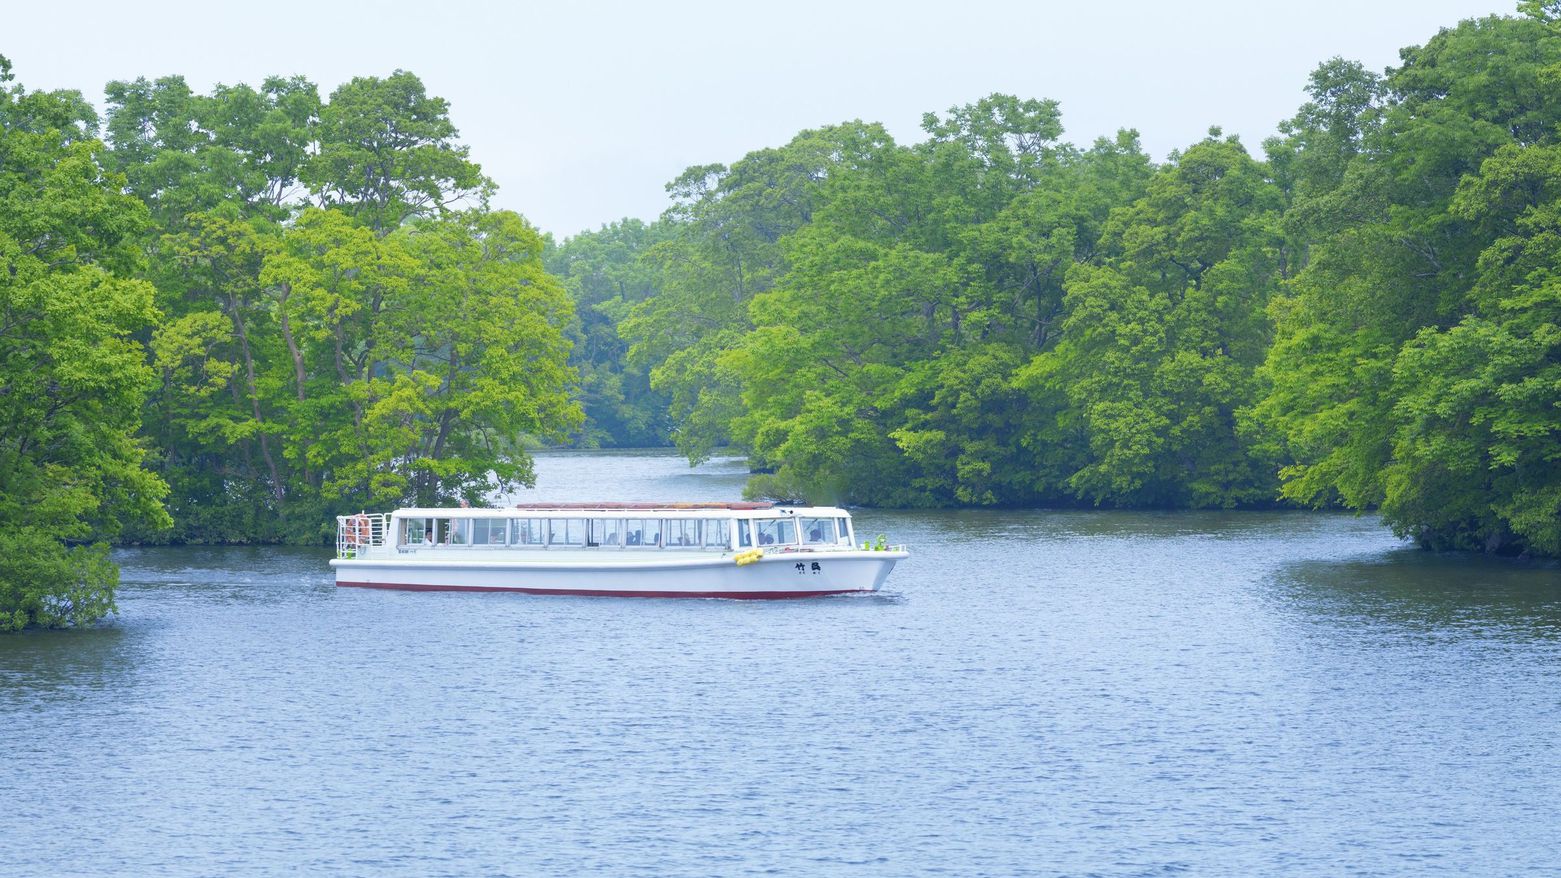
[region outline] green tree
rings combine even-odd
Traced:
[[[442,213],[462,204],[484,205],[493,185],[469,158],[469,149],[455,141],[459,133],[449,117],[447,101],[428,95],[420,78],[406,71],[397,71],[387,78],[357,77],[337,89],[321,111],[316,129],[318,152],[305,163],[300,174],[323,207],[339,207],[382,236],[411,218]]]
[[[1274,461],[1239,429],[1238,413],[1261,395],[1255,370],[1262,362],[1272,332],[1264,309],[1285,268],[1279,219],[1281,194],[1235,139],[1218,139],[1216,131],[1156,173],[1144,198],[1113,213],[1100,243],[1105,256],[1098,264],[1080,263],[1069,269],[1060,342],[1034,365],[1024,379],[1068,400],[1068,419],[1078,424],[1088,445],[1087,462],[1067,478],[1070,490],[1095,503],[1161,506],[1231,506],[1265,501],[1275,494]]]
[[[1451,209],[1492,241],[1479,258],[1469,314],[1448,329],[1426,327],[1402,348],[1394,361],[1392,461],[1384,475],[1383,514],[1400,529],[1432,547],[1561,554],[1561,146],[1552,143],[1527,146],[1507,145],[1483,163],[1480,175],[1465,178]]]
[[[189,215],[235,206],[245,215],[282,220],[302,193],[300,177],[313,143],[321,104],[316,86],[301,77],[266,79],[260,88],[218,85],[210,95],[195,95],[182,77],[172,76],[153,80],[116,81],[107,84],[107,136],[112,146],[112,164],[126,175],[129,191],[149,206],[156,234],[180,231]]]
[[[428,506],[458,498],[480,503],[488,492],[532,483],[531,461],[517,443],[524,434],[559,440],[581,417],[567,394],[569,345],[563,333],[573,314],[561,285],[543,270],[541,236],[514,213],[474,211],[414,222],[383,238],[339,211],[310,209],[286,232],[281,249],[267,257],[260,278],[267,287],[289,291],[279,308],[295,331],[303,382],[292,387],[298,402],[289,401],[289,456],[308,473],[327,508],[357,508],[411,500]]]
[[[580,401],[587,420],[574,442],[585,447],[650,447],[670,444],[672,425],[666,396],[651,389],[647,367],[627,361],[628,345],[618,328],[635,306],[659,294],[659,279],[644,257],[666,234],[666,223],[649,224],[629,218],[594,232],[582,233],[547,251],[547,269],[562,280],[576,305],[577,321],[571,328],[573,347],[570,364],[579,372]]]
[[[135,520],[154,528],[168,523],[160,502],[166,487],[142,467],[143,448],[134,436],[150,374],[134,336],[156,317],[151,286],[129,277],[138,266],[137,238],[148,218],[141,204],[119,192],[127,181],[107,168],[103,147],[95,138],[96,115],[75,92],[29,92],[12,82],[10,63],[0,56],[0,630],[87,624],[111,611],[118,574],[101,539],[114,537],[122,521]]]
[[[144,238],[164,317],[149,341],[157,382],[147,426],[158,468],[173,487],[174,539],[195,541],[316,540],[327,534],[332,513],[390,503],[470,499],[532,479],[521,437],[560,438],[579,416],[567,399],[570,305],[561,288],[542,268],[540,237],[516,215],[482,207],[491,185],[459,142],[444,100],[427,95],[418,77],[400,70],[388,78],[354,78],[322,104],[313,85],[302,79],[269,78],[260,89],[221,85],[209,95],[194,95],[179,77],[110,85],[110,127],[116,159],[156,222]]]
[[[279,248],[276,228],[262,220],[225,219],[214,213],[189,214],[178,233],[163,235],[153,250],[162,266],[156,274],[165,279],[162,318],[149,343],[159,382],[149,399],[144,433],[153,441],[156,468],[172,488],[169,505],[176,523],[170,538],[181,541],[271,541],[283,537],[290,501],[305,495],[306,486],[295,484],[287,452],[288,396],[282,393],[284,350],[277,319],[277,291],[260,282],[264,261]]]
[[[1274,389],[1257,411],[1279,433],[1294,463],[1283,470],[1285,496],[1312,504],[1339,501],[1356,508],[1380,507],[1394,528],[1432,546],[1551,551],[1555,534],[1541,522],[1555,493],[1546,453],[1546,362],[1546,280],[1538,267],[1546,250],[1545,218],[1551,193],[1545,156],[1561,122],[1561,102],[1555,100],[1561,45],[1553,23],[1540,17],[1468,20],[1401,54],[1403,63],[1383,81],[1381,107],[1360,110],[1360,147],[1331,189],[1323,185],[1299,196],[1294,209],[1310,258],[1286,295],[1274,301],[1277,334],[1265,367]],[[1516,273],[1503,260],[1535,267]]]
[[[629,343],[630,365],[649,369],[653,388],[668,396],[675,444],[694,463],[728,441],[728,423],[742,411],[740,379],[719,363],[721,353],[734,345],[750,327],[749,304],[756,295],[772,288],[786,268],[780,239],[810,222],[822,183],[840,168],[888,138],[881,128],[857,123],[801,133],[783,148],[754,151],[729,168],[721,165],[694,166],[667,186],[676,203],[664,216],[668,234],[643,257],[658,277],[658,294],[635,305],[619,326]]]
[[[1031,355],[1056,343],[1063,275],[1075,261],[1089,258],[1109,210],[1140,193],[1150,168],[1130,131],[1083,152],[1056,141],[1061,132],[1055,104],[996,95],[925,120],[929,141],[903,148],[880,134],[864,138],[820,181],[810,222],[781,240],[787,270],[772,290],[755,295],[749,309],[752,328],[715,361],[742,386],[742,414],[727,421],[733,438],[766,473],[750,485],[752,494],[897,505],[1020,503],[1055,496],[1055,480],[1044,475],[1052,447],[1027,440],[1036,433],[1031,394],[1014,382]]]

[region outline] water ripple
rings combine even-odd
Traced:
[[[0,636],[0,874],[645,875],[1389,875],[1542,873],[1554,867],[1553,803],[1561,799],[1561,568],[1433,555],[1404,549],[1372,520],[1336,515],[969,511],[859,514],[860,529],[913,545],[882,595],[771,603],[592,599],[335,590],[321,550],[188,548],[124,550],[120,617],[99,630]],[[691,472],[666,455],[543,455],[535,498],[730,499],[744,478],[740,462],[725,459]]]

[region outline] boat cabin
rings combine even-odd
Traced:
[[[748,502],[740,503],[619,503],[531,504],[495,509],[410,508],[398,510],[372,525],[380,539],[368,541],[369,545],[391,545],[401,552],[435,549],[485,550],[498,549],[520,550],[726,552],[756,548],[768,551],[822,551],[853,548],[854,538],[850,514],[836,507],[782,507],[770,503]],[[353,517],[346,517],[349,530]]]

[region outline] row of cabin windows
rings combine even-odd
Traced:
[[[753,519],[753,538],[759,547],[774,545],[794,545],[799,541],[804,545],[850,544],[851,540],[847,518],[827,518],[800,517],[793,519]],[[750,547],[749,520],[738,521],[739,547]]]
[[[704,519],[464,518],[440,518],[436,519],[403,519],[402,545],[549,547],[605,547],[703,549],[726,549],[732,545],[731,520]],[[737,547],[796,545],[800,535],[801,545],[831,545],[851,543],[847,518],[738,519]]]

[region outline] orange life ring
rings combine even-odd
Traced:
[[[349,518],[347,535],[349,545],[368,546],[371,540],[371,526],[370,521],[366,514],[360,513]]]

